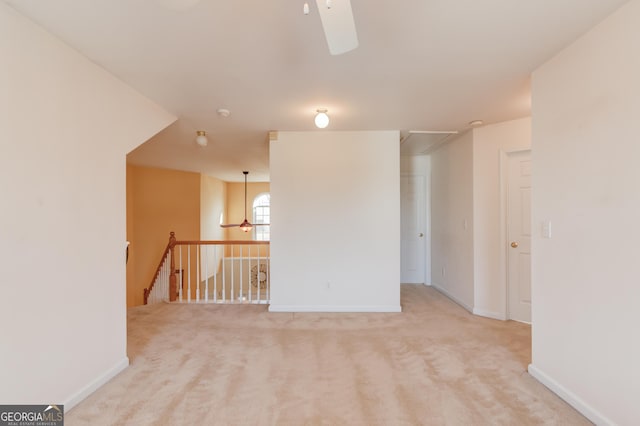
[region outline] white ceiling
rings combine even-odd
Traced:
[[[128,155],[130,163],[201,172],[229,181],[243,181],[242,170],[251,170],[252,181],[268,180],[268,130],[315,130],[313,119],[316,108],[328,108],[331,122],[327,130],[401,130],[406,137],[410,130],[465,130],[471,120],[482,119],[486,124],[526,116],[530,110],[529,73],[620,6],[627,0],[351,0],[360,44],[358,48],[341,56],[330,56],[314,1],[310,1],[311,15],[302,15],[303,0],[50,0],[7,0],[6,2],[151,99],[179,117],[177,122]],[[211,142],[202,149],[194,143],[196,130],[206,130]],[[232,115],[224,120],[216,115],[217,108],[228,108]]]

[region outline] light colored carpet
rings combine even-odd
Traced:
[[[402,285],[402,314],[302,314],[268,313],[266,306],[242,305],[177,305],[161,304],[130,309],[128,318],[130,367],[65,415],[68,425],[470,425],[584,425],[588,421],[525,372],[530,359],[530,327],[524,324],[491,320],[473,316],[433,289],[422,286]]]

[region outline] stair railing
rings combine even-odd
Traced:
[[[240,240],[218,241],[178,241],[175,237],[175,232],[171,232],[168,244],[162,256],[150,286],[143,291],[145,304],[166,301],[188,303],[243,303],[260,304],[269,303],[270,297],[269,249],[270,245],[269,241],[252,241]]]

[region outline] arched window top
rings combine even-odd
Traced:
[[[261,193],[254,198],[253,204],[253,208],[264,206],[270,206],[270,194],[268,193]]]
[[[254,198],[253,205],[253,224],[270,224],[270,193],[261,193]],[[270,226],[254,226],[254,235],[256,240],[261,241],[270,241]]]

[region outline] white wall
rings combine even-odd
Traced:
[[[277,140],[270,143],[271,199],[272,203],[271,242],[271,311],[400,311],[400,200],[399,131],[365,132],[319,132],[280,132]]]
[[[226,208],[225,202],[226,196],[226,186],[225,182],[207,175],[200,175],[200,239],[205,240],[224,240],[224,229],[220,227],[220,217]]]
[[[431,194],[430,190],[431,186],[431,157],[427,155],[416,155],[412,156],[400,156],[400,168],[401,174],[424,176],[425,186],[425,261],[425,285],[431,285],[431,205]]]
[[[640,180],[638,128],[640,111],[640,1],[633,0],[533,73],[533,248],[533,336],[531,373],[567,399],[597,424],[615,423],[621,425],[640,424],[640,368],[637,363],[640,358],[640,266]],[[540,229],[542,220],[551,220],[551,239],[542,239]]]
[[[506,319],[506,213],[505,198],[502,193],[506,182],[506,176],[501,177],[508,153],[529,149],[531,145],[531,121],[529,117],[481,127],[473,130],[473,172],[474,234],[473,238],[474,250],[474,313],[498,319]]]
[[[473,133],[468,132],[447,143],[431,154],[431,188],[432,270],[431,279],[432,285],[469,310],[473,309],[474,296],[473,221]]]
[[[2,273],[0,363],[0,402],[5,403],[64,403],[68,409],[96,387],[128,365],[126,348],[125,248],[125,154],[170,123],[174,118],[0,2],[0,199],[0,231],[3,241],[0,269]]]

